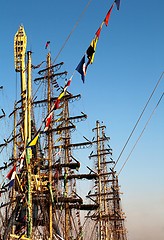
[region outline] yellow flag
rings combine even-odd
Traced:
[[[39,137],[39,132],[31,141],[28,145],[28,147],[30,147],[35,146],[37,142]]]
[[[93,49],[94,51],[94,52],[91,57],[90,62],[92,64],[94,60],[95,52],[98,40],[98,37],[95,37],[92,41],[90,45]]]
[[[65,92],[64,90],[59,96],[58,99],[60,99],[64,96]]]

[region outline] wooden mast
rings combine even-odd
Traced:
[[[106,213],[108,212],[107,199],[107,192],[108,190],[106,182],[107,178],[106,174],[105,176],[104,174],[102,177],[102,186],[104,194],[103,199],[103,212]],[[103,230],[104,240],[108,240],[109,239],[108,226],[108,222],[106,218],[103,223]],[[104,154],[102,155],[101,168],[103,173],[106,173],[107,172],[106,155],[107,154]],[[102,152],[104,153],[105,151],[105,144],[103,140],[101,144],[102,146]],[[105,131],[104,130],[105,126],[103,126],[102,129],[102,137],[106,136],[105,135]]]
[[[69,164],[69,151],[68,147],[70,143],[70,137],[68,127],[68,120],[65,120],[65,125],[66,129],[64,134],[66,135],[64,137],[66,149],[65,150],[65,164]],[[69,220],[69,205],[67,201],[65,204],[65,239],[68,240],[69,240],[69,227],[70,229]],[[68,196],[68,189],[69,191],[68,184],[68,178],[67,180],[68,174],[68,167],[65,167],[64,172],[64,197],[67,198]],[[68,119],[69,115],[68,105],[68,101],[64,101],[65,106],[64,107],[64,119]]]
[[[97,137],[97,153],[98,169],[98,191],[99,197],[98,195],[99,211],[99,224],[98,239],[101,240],[102,240],[102,200],[101,193],[102,189],[101,178],[100,174],[101,172],[101,158],[100,153],[101,149],[100,140],[100,128],[99,121],[96,121],[96,125]]]
[[[98,232],[96,236],[98,240],[108,240],[106,239],[115,240],[127,240],[126,231],[124,224],[124,216],[121,209],[120,204],[121,204],[121,200],[119,192],[118,178],[115,171],[113,167],[114,162],[112,158],[107,162],[106,155],[112,155],[112,150],[108,144],[107,145],[108,147],[105,146],[105,141],[111,139],[108,137],[106,137],[104,129],[105,129],[105,126],[99,124],[97,120],[96,127],[92,130],[96,130],[97,139],[92,143],[96,143],[97,147],[97,154],[91,154],[89,158],[96,157],[97,161],[96,160],[96,165],[98,169],[98,178],[96,182],[97,187],[97,191],[93,194],[89,194],[90,197],[95,197],[99,205],[99,209],[96,215],[94,215],[98,225]],[[109,163],[110,165],[109,169],[107,168]]]

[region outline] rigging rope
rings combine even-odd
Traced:
[[[93,0],[89,0],[84,9],[80,15],[78,19],[73,27],[71,31],[67,37],[61,48],[58,53],[53,63],[55,62],[64,48],[65,46],[72,34],[75,30],[81,19],[84,14],[92,1]],[[42,83],[42,81],[41,81],[38,87],[33,95],[33,100],[36,94],[40,88]],[[16,93],[17,91],[17,74],[16,76]]]
[[[65,41],[57,55],[53,63],[56,61],[61,52],[65,46],[67,42],[71,36],[73,32],[74,32],[82,17],[86,11],[92,1],[93,0],[89,0],[84,9],[80,15],[77,21],[73,27],[71,31]],[[38,87],[33,95],[33,100],[36,94],[40,88],[42,83],[42,81],[41,81]],[[9,135],[9,139],[12,134],[14,130],[14,128],[10,136]],[[17,83],[16,85],[16,93],[17,91]],[[16,76],[16,83],[17,81],[17,74]]]
[[[134,149],[139,141],[145,130],[153,115],[158,106],[161,101],[164,94],[164,93],[163,93],[160,98],[151,114],[144,127],[138,138],[135,143],[127,158],[121,168],[119,172],[118,173],[118,177],[119,175],[123,169],[125,165],[129,159]]]
[[[115,167],[120,159],[120,158],[122,155],[127,145],[135,130],[145,111],[152,97],[160,82],[163,77],[164,73],[163,71],[155,86],[147,102],[146,103],[146,104],[141,113],[134,127],[127,140],[117,160],[115,163],[114,167],[115,169]]]
[[[78,19],[70,32],[62,46],[57,55],[56,58],[55,57],[53,64],[55,62],[64,48],[65,46],[72,34],[75,30],[79,23],[82,17],[86,11],[92,1],[93,0],[89,0],[84,9],[80,15]]]

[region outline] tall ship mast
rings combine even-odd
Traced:
[[[15,36],[14,43],[15,71],[19,74],[21,87],[20,92],[20,99],[14,105],[14,110],[10,115],[14,120],[14,125],[12,133],[5,143],[0,144],[0,148],[4,149],[7,145],[12,144],[12,151],[11,158],[0,169],[5,172],[0,191],[2,196],[3,201],[0,206],[1,232],[1,239],[6,240],[24,239],[27,240],[50,240],[54,239],[65,240],[108,240],[127,240],[124,224],[124,216],[122,212],[117,173],[113,168],[112,149],[106,147],[106,141],[110,140],[105,135],[104,126],[97,121],[95,130],[93,130],[96,134],[96,140],[91,141],[84,137],[85,142],[74,142],[73,137],[73,133],[76,129],[76,124],[87,119],[87,115],[82,112],[81,115],[72,116],[70,110],[71,103],[81,98],[80,94],[74,95],[67,91],[71,81],[67,79],[67,71],[60,71],[64,63],[52,64],[50,51],[48,52],[46,60],[37,66],[32,65],[32,51],[26,52],[26,46],[27,38],[25,32],[24,27],[20,26]],[[82,149],[96,146],[96,152],[92,151],[89,158],[94,160],[94,164],[93,169],[89,168],[87,173],[79,173],[81,159],[74,156],[76,149],[83,151]],[[77,181],[85,180],[86,182],[93,181],[94,185],[87,195],[85,202],[81,195],[77,186]],[[44,68],[38,71],[38,76],[32,82],[32,69],[38,69],[44,63]],[[64,87],[60,86],[58,79],[64,79]],[[33,84],[37,85],[37,91],[33,93]],[[110,160],[106,159],[109,154]]]
[[[93,144],[95,145],[95,150],[91,152],[89,158],[94,160],[95,171],[97,171],[98,176],[92,191],[89,192],[88,197],[93,199],[98,203],[99,207],[96,212],[92,213],[90,217],[95,220],[95,230],[92,232],[96,232],[96,237],[95,235],[94,239],[108,240],[106,239],[123,240],[127,240],[126,231],[124,223],[125,217],[122,211],[121,206],[120,190],[118,182],[118,178],[117,173],[114,168],[115,163],[112,157],[112,149],[109,144],[110,138],[106,136],[105,132],[106,126],[102,124],[98,121],[96,121],[96,127],[92,130],[95,132],[95,136],[93,140]]]

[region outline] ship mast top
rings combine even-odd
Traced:
[[[23,26],[21,25],[15,35],[14,40],[14,52],[15,66],[15,70],[16,72],[20,72],[23,67],[23,65],[22,67],[25,57],[26,48],[27,42],[27,37]]]
[[[24,27],[21,25],[16,33],[14,37],[14,55],[15,67],[15,71],[20,73],[21,83],[21,91],[22,109],[22,117],[24,120],[24,143],[26,142],[27,138],[27,100],[27,90],[26,75],[25,68],[26,70],[25,63],[25,56],[26,52],[27,38],[25,32]]]

